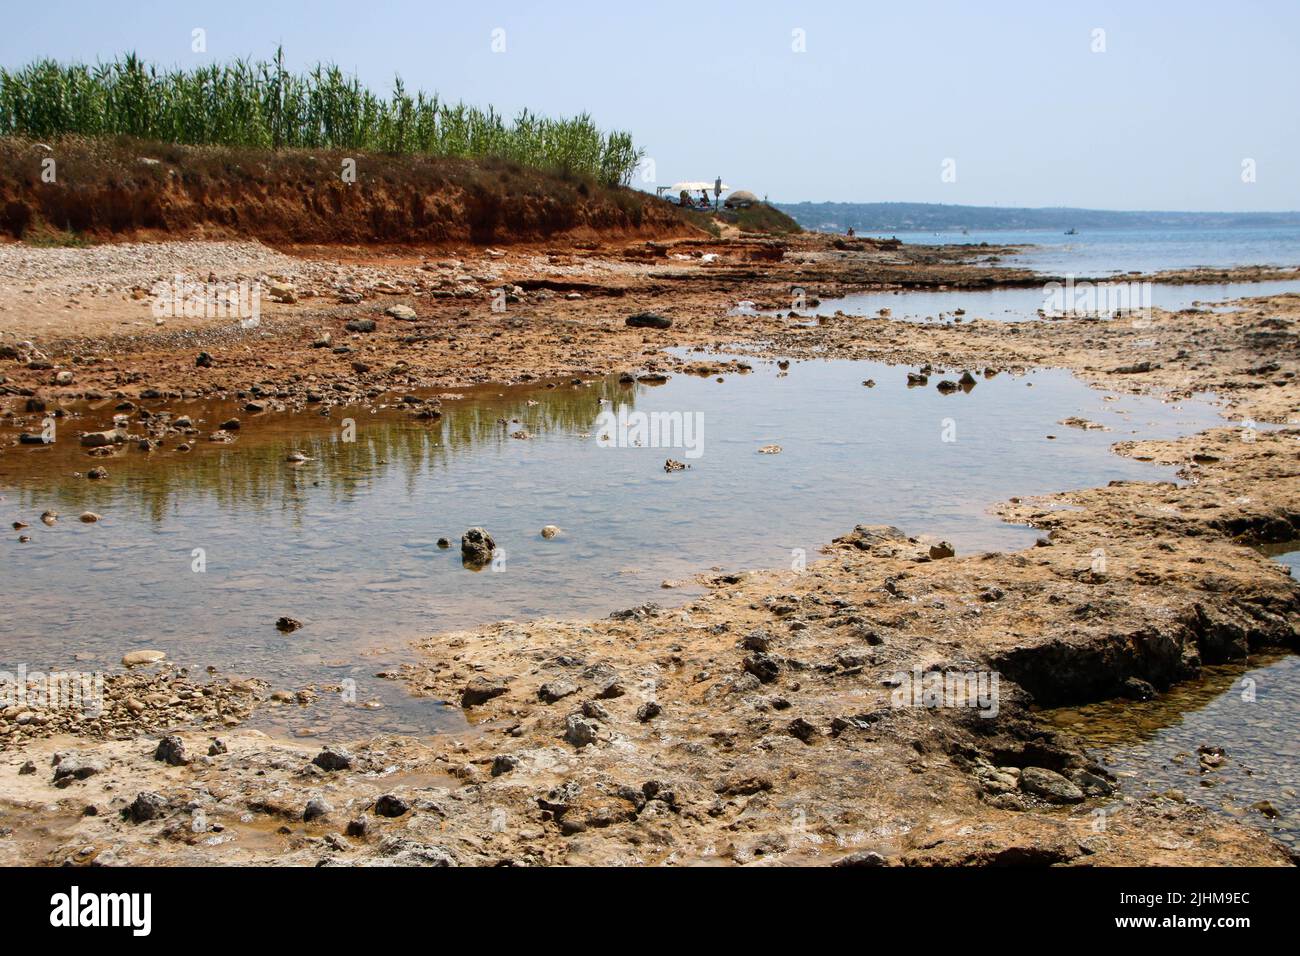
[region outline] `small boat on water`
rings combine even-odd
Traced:
[[[1076,228],[1071,228],[1066,230],[1064,234],[1067,235],[1077,235],[1078,233]]]

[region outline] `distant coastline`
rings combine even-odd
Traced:
[[[806,201],[798,203],[771,203],[807,229],[844,230],[850,227],[862,232],[896,231],[901,232],[935,231],[944,232],[1008,230],[1231,228],[1300,226],[1300,212],[1219,213],[1205,212],[1116,211],[1062,207],[1024,208],[900,202],[856,203]]]

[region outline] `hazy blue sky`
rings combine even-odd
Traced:
[[[523,105],[547,113],[591,112],[602,126],[628,128],[652,158],[659,183],[723,175],[730,184],[781,200],[913,201],[1189,210],[1300,210],[1300,2],[1293,0],[1098,2],[749,2],[745,3],[477,2],[317,2],[52,2],[6,4],[0,42],[0,65],[12,67],[42,56],[93,61],[130,50],[170,67],[240,56],[269,57],[281,41],[294,68],[330,59],[386,92],[395,72],[413,87],[513,113]],[[206,29],[207,54],[191,53],[191,30]],[[505,53],[492,52],[492,30],[504,29]],[[1244,159],[1255,160],[1255,183],[1241,181]],[[944,160],[955,160],[956,182],[941,181]],[[1093,52],[1095,29],[1104,30],[1105,52]],[[796,30],[803,30],[805,52],[795,52]]]

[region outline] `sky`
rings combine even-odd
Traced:
[[[65,2],[7,3],[0,38],[0,66],[12,68],[41,57],[92,62],[132,51],[161,66],[188,66],[240,57],[269,58],[282,43],[291,69],[333,61],[376,90],[389,90],[395,73],[414,88],[513,114],[523,107],[555,116],[589,112],[603,128],[629,129],[650,160],[634,179],[642,189],[686,179],[724,181],[778,201],[908,201],[993,205],[1213,211],[1300,210],[1300,3],[1295,0],[1145,0],[1138,2],[951,0],[828,2],[498,2],[336,2]],[[206,51],[193,51],[195,29],[204,31]]]

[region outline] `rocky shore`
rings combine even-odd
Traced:
[[[1238,423],[1177,441],[1120,443],[1116,453],[1177,465],[1184,482],[1125,482],[1001,504],[1004,518],[1041,529],[1039,546],[1015,553],[957,554],[918,528],[857,527],[802,571],[708,572],[706,595],[683,606],[626,608],[598,621],[506,621],[421,641],[400,674],[411,692],[463,704],[472,728],[453,737],[389,737],[306,746],[240,726],[269,696],[267,685],[148,662],[107,678],[104,715],[66,721],[12,708],[0,712],[0,863],[223,863],[399,865],[597,864],[1072,865],[1286,865],[1295,861],[1266,831],[1160,794],[1130,793],[1074,738],[1035,716],[1039,707],[1158,692],[1210,665],[1300,643],[1300,586],[1250,546],[1300,538],[1300,296],[1248,300],[1232,311],[1191,310],[1109,320],[1086,316],[1011,324],[970,316],[941,324],[789,314],[792,288],[812,300],[859,290],[1041,284],[1041,278],[925,248],[812,236],[416,253],[409,250],[277,253],[247,244],[187,244],[135,273],[89,255],[0,248],[0,468],[52,451],[28,440],[51,414],[71,432],[102,433],[120,415],[132,440],[76,448],[89,469],[119,455],[174,456],[219,432],[237,448],[280,410],[400,401],[435,416],[440,389],[623,375],[717,374],[720,365],[707,351],[665,352],[672,345],[785,358],[871,358],[905,366],[925,389],[953,382],[952,401],[1002,370],[1051,365],[1121,392],[1216,393]],[[180,267],[225,282],[252,277],[277,290],[257,325],[184,316],[157,323],[139,290]],[[913,706],[904,686],[911,675],[996,674],[999,691],[968,706]],[[167,406],[184,395],[241,403],[241,426],[180,420]],[[739,301],[780,307],[769,315],[736,313]]]

